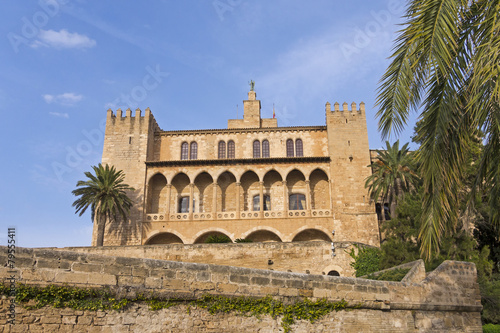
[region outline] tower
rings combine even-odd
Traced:
[[[141,222],[143,218],[143,207],[145,187],[144,183],[146,175],[146,161],[152,158],[154,147],[154,133],[160,130],[149,108],[146,108],[144,116],[141,116],[141,109],[136,109],[134,117],[131,110],[127,109],[123,118],[122,110],[118,109],[115,116],[110,108],[107,113],[102,163],[111,165],[125,173],[125,182],[136,190],[128,194],[133,203],[128,221],[117,221],[106,225],[104,240],[105,245],[141,244]],[[95,245],[96,237],[96,230],[95,225],[92,237],[92,245]]]
[[[328,140],[328,149],[331,161],[330,168],[331,172],[333,208],[335,213],[335,220],[339,220],[343,223],[337,223],[336,237],[338,241],[355,239],[359,242],[379,246],[378,231],[378,224],[375,210],[368,196],[368,192],[365,186],[365,179],[371,174],[370,163],[370,157],[365,110],[365,104],[361,102],[358,110],[356,103],[352,103],[349,111],[348,104],[344,102],[341,110],[339,104],[335,102],[333,112],[330,103],[326,103],[326,120]]]

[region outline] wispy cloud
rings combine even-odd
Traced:
[[[55,103],[58,104],[65,106],[72,106],[74,105],[83,99],[83,95],[79,94],[77,94],[70,92],[72,93],[65,93],[57,95],[46,94],[42,96],[46,103],[49,104]]]
[[[49,114],[56,117],[60,117],[68,119],[69,117],[68,113],[63,113],[53,112],[49,112]]]
[[[61,29],[60,31],[48,30],[41,30],[36,41],[32,45],[32,47],[36,48],[41,46],[52,47],[59,49],[70,48],[76,48],[81,49],[94,47],[96,45],[96,41],[86,36],[81,34],[68,32],[66,29]]]

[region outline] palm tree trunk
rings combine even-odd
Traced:
[[[104,235],[105,229],[106,216],[100,215],[102,214],[97,214],[96,220],[97,224],[97,229],[96,246],[103,246]]]

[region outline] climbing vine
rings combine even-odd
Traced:
[[[37,309],[46,306],[51,306],[57,308],[67,307],[77,310],[121,310],[133,303],[147,303],[151,310],[158,310],[180,304],[186,304],[188,313],[192,307],[205,309],[212,314],[233,312],[258,318],[263,315],[268,315],[275,319],[282,315],[281,324],[285,332],[290,332],[292,326],[296,320],[307,320],[312,323],[331,312],[348,308],[348,303],[344,300],[333,302],[323,299],[313,301],[306,299],[285,305],[284,303],[269,296],[263,298],[241,297],[232,298],[223,296],[205,295],[195,300],[165,299],[139,294],[134,299],[118,298],[108,289],[93,289],[50,285],[42,287],[18,284],[16,288],[16,301],[28,309]],[[4,284],[0,284],[0,295],[9,295],[10,289]]]

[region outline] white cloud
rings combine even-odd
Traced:
[[[53,112],[49,112],[49,114],[53,116],[60,117],[68,119],[69,117],[68,113],[63,113]]]
[[[74,105],[83,99],[83,95],[79,95],[74,93],[62,93],[64,94],[54,95],[48,94],[42,95],[42,96],[46,103],[50,104],[52,103],[56,103],[65,106],[72,106]]]
[[[31,46],[35,48],[42,46],[52,47],[60,49],[65,48],[90,48],[96,46],[96,41],[84,35],[76,33],[71,33],[64,29],[59,30],[61,31],[47,30],[40,30],[38,38]]]

